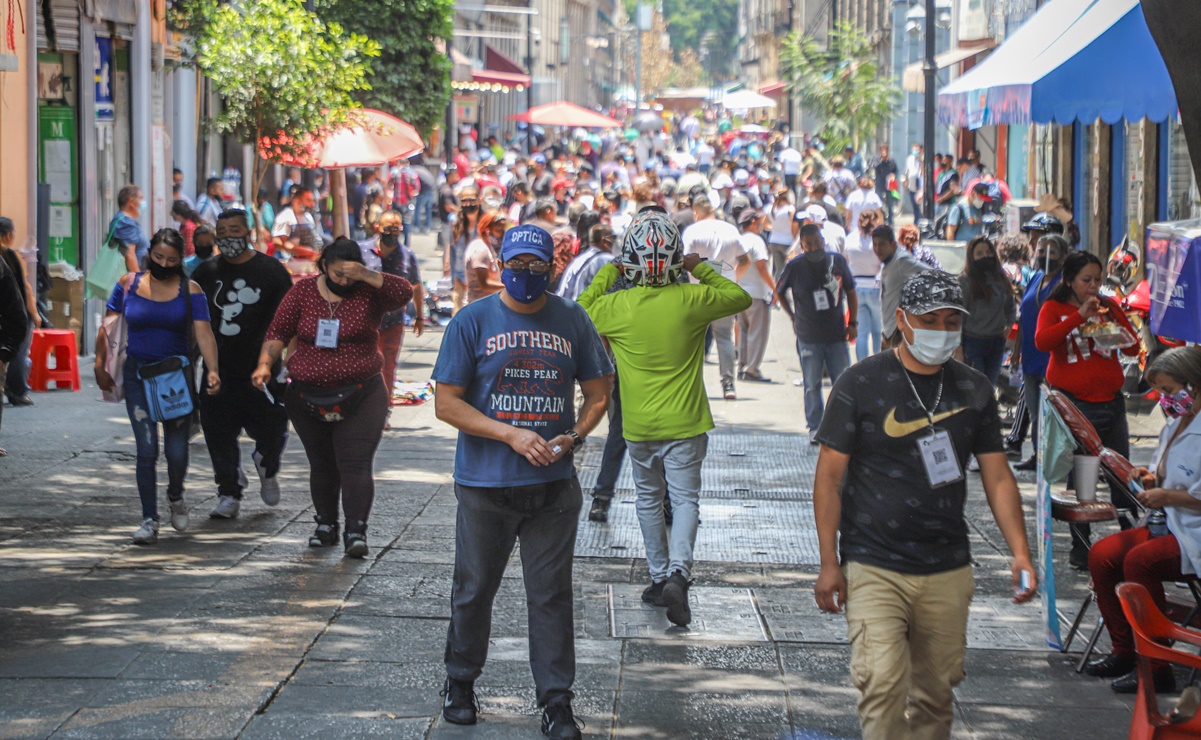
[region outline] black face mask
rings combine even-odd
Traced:
[[[214,244],[203,244],[195,243],[194,246],[196,255],[200,260],[205,260],[211,257],[214,251]]]
[[[975,263],[978,268],[985,271],[991,270],[995,268],[997,264],[997,259],[990,256],[975,260]]]
[[[326,287],[333,295],[344,298],[349,295],[355,286],[354,281],[347,285],[342,285],[333,281],[327,273],[326,276]]]
[[[147,266],[153,279],[163,281],[171,279],[181,274],[181,270],[179,266],[171,267],[164,266],[150,258]]]
[[[381,233],[380,238],[381,244],[391,249],[397,247],[399,242],[399,235],[395,234]]]
[[[465,214],[472,214],[478,211],[478,205],[466,205],[461,208],[461,211]]]

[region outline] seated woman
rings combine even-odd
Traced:
[[[1163,581],[1186,581],[1201,573],[1201,471],[1196,463],[1201,457],[1201,424],[1193,423],[1201,407],[1201,347],[1184,347],[1168,350],[1150,363],[1145,373],[1147,381],[1161,393],[1160,405],[1168,418],[1149,468],[1135,468],[1145,490],[1137,496],[1143,506],[1164,510],[1166,529],[1152,517],[1150,526],[1132,529],[1108,536],[1095,544],[1089,555],[1089,570],[1095,586],[1097,602],[1114,647],[1111,654],[1087,664],[1084,672],[1097,677],[1120,677],[1111,684],[1116,693],[1136,693],[1138,682],[1134,637],[1114,589],[1123,580],[1143,584],[1162,611],[1165,603]],[[1176,689],[1170,664],[1160,663],[1153,668],[1156,692],[1171,693]]]

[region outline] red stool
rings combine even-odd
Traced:
[[[30,384],[33,391],[46,391],[50,382],[56,383],[58,388],[67,387],[74,391],[81,391],[81,385],[76,336],[72,330],[44,330],[36,329],[31,343],[30,354],[31,361]],[[48,367],[48,360],[52,353],[55,359],[55,368]]]

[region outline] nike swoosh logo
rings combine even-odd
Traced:
[[[929,427],[929,419],[922,418],[908,422],[897,422],[896,417],[896,407],[889,411],[884,421],[884,432],[889,436],[895,438],[901,438]],[[950,411],[933,415],[934,423],[944,420],[956,414],[966,410],[966,407]]]

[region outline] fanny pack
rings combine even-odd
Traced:
[[[159,362],[141,366],[137,372],[137,377],[142,383],[147,401],[149,418],[155,422],[164,422],[191,414],[194,408],[194,403],[190,378],[192,364],[187,356],[173,356]]]
[[[354,414],[363,397],[364,383],[357,383],[335,387],[327,387],[309,386],[292,380],[291,389],[313,417],[326,422],[339,422]]]

